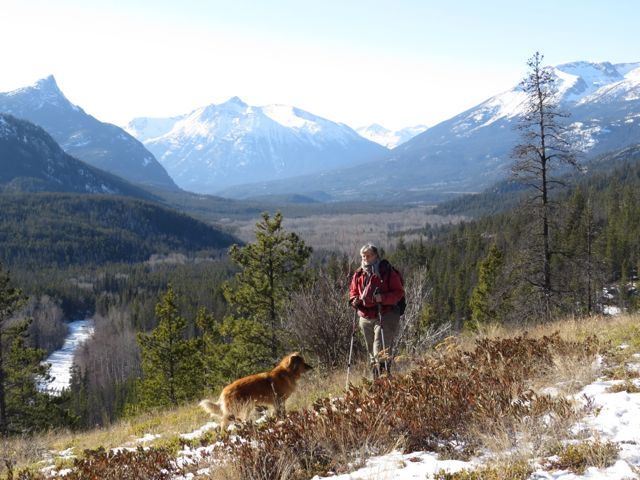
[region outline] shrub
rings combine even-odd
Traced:
[[[135,450],[107,451],[103,448],[85,451],[83,458],[75,460],[72,472],[62,477],[66,480],[138,480],[142,479],[155,480],[169,480],[180,472],[173,462],[174,458],[169,451],[156,448],[145,449],[139,447]]]
[[[628,380],[622,383],[617,383],[607,388],[607,392],[614,393],[622,392],[633,393],[640,393],[640,388],[636,384]]]
[[[588,466],[594,466],[600,468],[605,468],[612,465],[618,457],[620,448],[616,443],[608,441],[602,443],[599,439],[594,441],[587,441],[568,445],[560,449],[556,454],[558,458],[549,464],[549,469],[570,470],[579,475],[583,474]]]
[[[472,433],[480,428],[487,433],[534,416],[541,416],[551,412],[561,416],[572,409],[566,401],[538,396],[526,388],[528,380],[551,369],[556,355],[584,357],[595,354],[597,344],[593,338],[580,343],[564,341],[557,335],[536,339],[524,336],[508,339],[478,340],[474,350],[469,352],[451,344],[421,361],[417,368],[405,376],[385,377],[358,387],[352,386],[342,398],[321,399],[308,409],[290,414],[284,419],[271,419],[259,427],[249,424],[241,425],[236,435],[225,440],[222,449],[238,467],[243,478],[264,480],[308,478],[312,474],[330,471],[339,473],[370,456],[384,453],[399,446],[407,450],[440,450],[448,445],[462,446],[465,453],[471,453],[477,446],[477,437]]]
[[[434,480],[527,480],[533,472],[533,468],[525,461],[518,461],[516,462],[499,465],[482,467],[475,470],[464,470],[453,473],[449,473],[442,470],[438,472],[434,475]]]

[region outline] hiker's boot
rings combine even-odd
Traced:
[[[377,363],[373,363],[371,367],[371,372],[372,380],[374,380],[374,381],[380,377],[382,371]]]

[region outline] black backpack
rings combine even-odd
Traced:
[[[401,283],[404,288],[404,281],[401,272],[393,266],[386,260],[380,260],[380,272],[383,278],[383,281],[387,281],[391,269],[398,274]],[[394,309],[401,315],[405,314],[406,306],[406,298],[403,294],[403,297],[394,305]]]

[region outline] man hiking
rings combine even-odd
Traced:
[[[389,373],[391,361],[393,357],[392,347],[399,329],[401,312],[395,306],[404,296],[404,290],[401,276],[391,265],[387,260],[380,260],[377,247],[371,244],[366,244],[360,249],[361,265],[354,274],[350,285],[349,302],[352,307],[356,308],[359,318],[359,325],[365,339],[366,347],[372,361],[372,371],[374,379],[382,372]]]

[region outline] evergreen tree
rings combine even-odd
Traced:
[[[466,326],[473,329],[482,324],[486,324],[499,318],[499,304],[496,300],[495,296],[500,273],[504,262],[502,253],[494,242],[491,247],[487,256],[479,265],[478,278],[478,282],[471,295],[470,305],[471,313],[471,322]]]
[[[24,298],[20,290],[11,286],[8,272],[4,271],[0,263],[0,434],[6,436],[8,432],[7,397],[10,393],[7,382],[8,375],[6,362],[7,350],[10,343],[7,333],[9,320],[17,310],[24,302]]]
[[[4,436],[16,433],[23,433],[41,429],[51,426],[60,426],[72,422],[61,406],[65,398],[54,398],[37,390],[37,379],[47,381],[49,366],[43,362],[46,357],[46,351],[29,347],[27,341],[31,321],[29,319],[19,320],[13,318],[25,300],[20,289],[11,286],[9,274],[0,267],[0,433]]]
[[[543,56],[538,51],[528,61],[529,72],[520,85],[526,96],[524,111],[519,124],[523,142],[515,147],[512,155],[515,159],[512,169],[513,178],[532,188],[535,192],[532,201],[533,210],[538,222],[533,254],[537,258],[532,262],[533,272],[527,272],[529,282],[539,290],[543,307],[543,317],[548,320],[551,315],[551,304],[554,287],[552,276],[552,257],[554,253],[550,240],[551,219],[553,218],[551,194],[552,187],[561,182],[551,177],[553,167],[559,164],[577,165],[568,140],[568,128],[559,122],[560,118],[568,116],[558,110],[558,95],[555,75],[552,68],[542,66]]]
[[[141,349],[143,378],[140,383],[141,407],[146,408],[160,406],[177,405],[181,402],[193,398],[202,391],[200,358],[195,339],[185,339],[187,324],[185,319],[178,314],[176,296],[171,285],[156,306],[157,327],[149,334],[139,333],[137,339]]]
[[[230,257],[242,270],[229,282],[224,285],[224,296],[240,316],[259,323],[265,330],[272,360],[275,361],[281,353],[279,334],[281,322],[280,317],[291,292],[300,288],[305,282],[305,266],[312,251],[298,235],[286,232],[282,227],[283,215],[278,212],[272,217],[267,213],[262,213],[262,220],[256,224],[256,241],[243,246],[233,245],[229,251]]]

